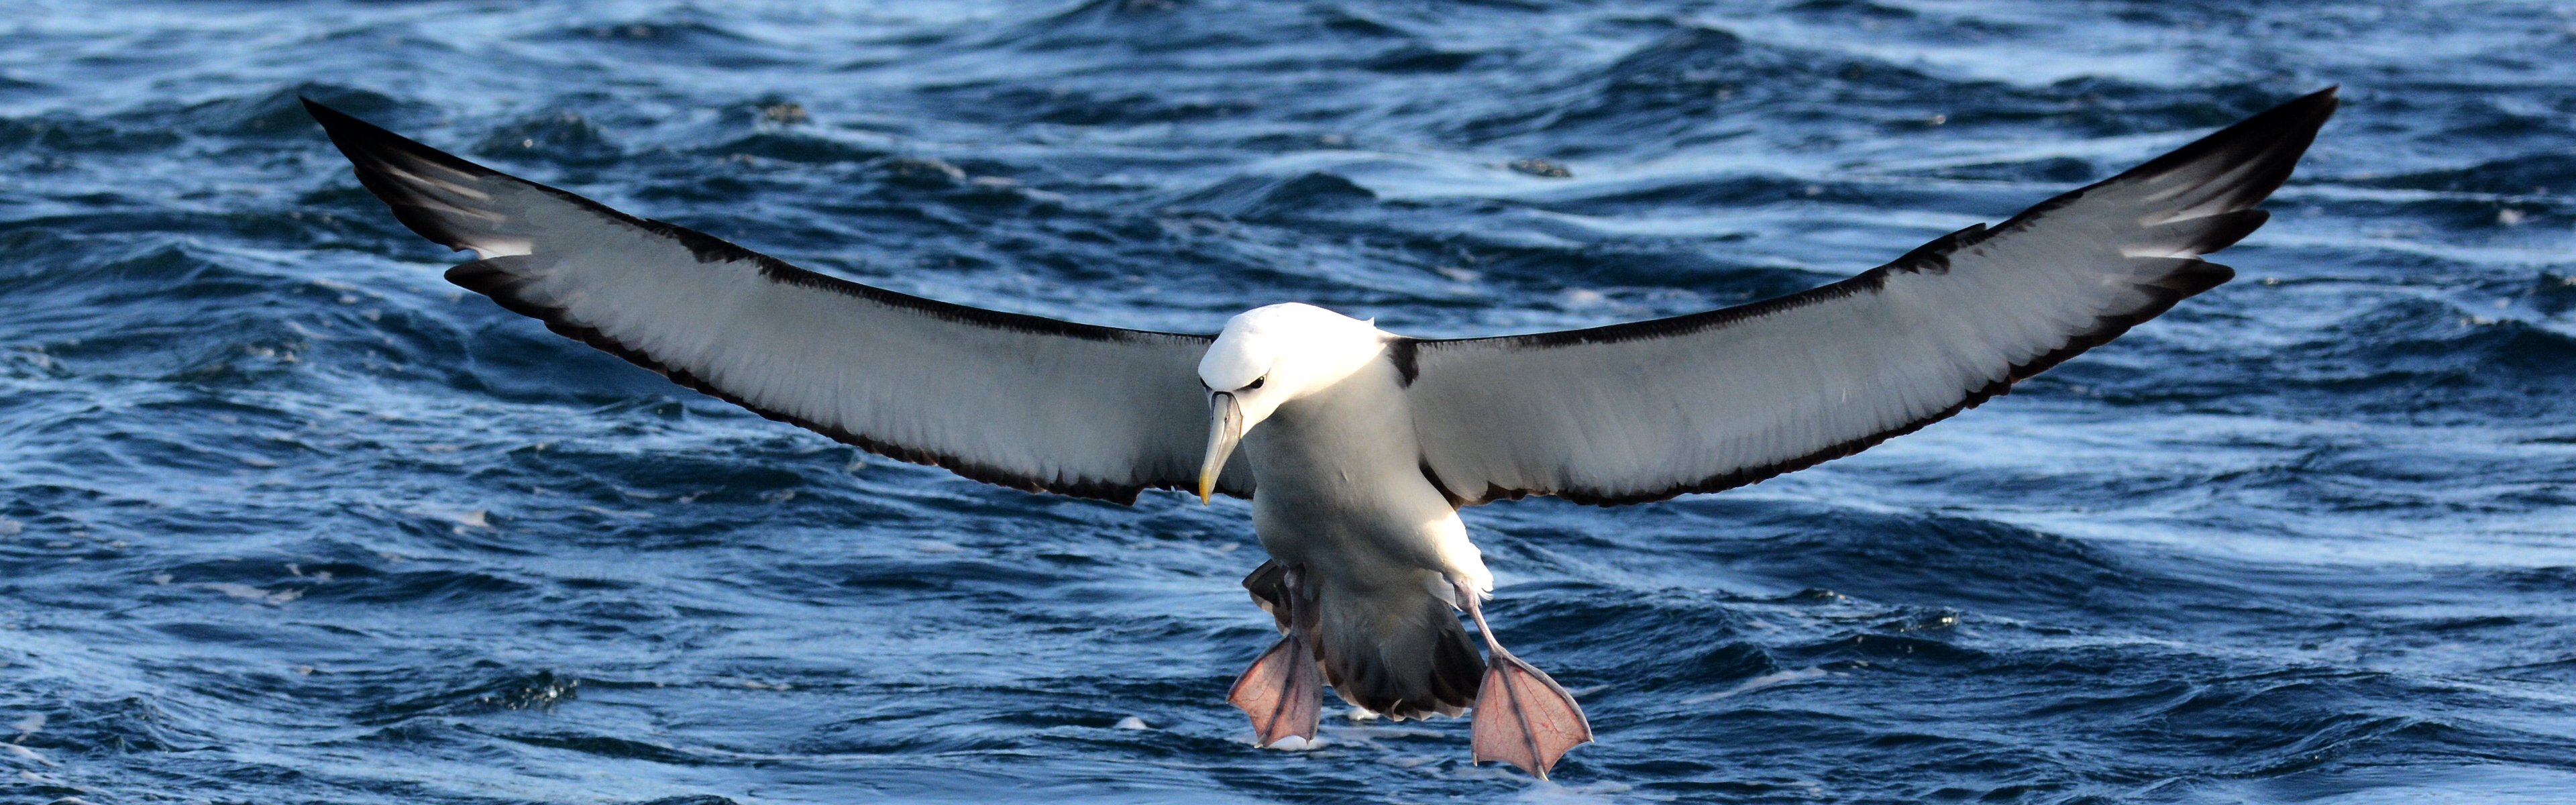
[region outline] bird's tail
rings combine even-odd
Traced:
[[[1312,600],[1318,608],[1314,640],[1317,661],[1328,684],[1349,704],[1394,718],[1423,718],[1434,714],[1458,716],[1474,705],[1486,665],[1462,626],[1453,606],[1425,584],[1396,584],[1383,587],[1346,589],[1328,585],[1312,591]],[[1274,614],[1287,611],[1276,603],[1290,600],[1281,585],[1285,576],[1269,563],[1245,580],[1246,587]],[[1307,576],[1306,584],[1323,584],[1322,580]]]

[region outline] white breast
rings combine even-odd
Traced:
[[[1455,578],[1482,592],[1492,588],[1491,576],[1450,501],[1420,473],[1420,451],[1394,366],[1382,360],[1335,385],[1285,405],[1244,441],[1259,486],[1254,501],[1256,530],[1267,552],[1283,563],[1308,565],[1312,572],[1351,587],[1427,584]]]

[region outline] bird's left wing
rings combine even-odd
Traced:
[[[2266,221],[2256,205],[2283,182],[2337,102],[2331,89],[2289,102],[2100,183],[2048,200],[1993,228],[1971,226],[1853,278],[1787,297],[1677,318],[1558,333],[1460,340],[1398,340],[1391,347],[1421,443],[1423,473],[1461,505],[1541,493],[1602,505],[1641,502],[1738,486],[1850,454],[1956,413],[2231,278],[2232,270],[2197,258],[2232,244]]]
[[[568,192],[512,177],[415,142],[307,100],[307,108],[351,162],[360,181],[418,235],[481,258],[449,270],[447,278],[566,335],[665,375],[680,384],[889,457],[947,468],[965,477],[1014,488],[1129,502],[1144,488],[1190,488],[1196,482],[1208,405],[1194,368],[1212,337],[1100,327],[937,302],[811,272],[684,227],[633,217]],[[1247,469],[1229,465],[1218,488],[1245,497],[1253,489]]]

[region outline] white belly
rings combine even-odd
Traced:
[[[1448,581],[1456,580],[1482,592],[1492,589],[1492,580],[1454,508],[1420,472],[1420,451],[1391,368],[1384,372],[1361,372],[1330,389],[1286,405],[1246,436],[1244,448],[1255,472],[1254,524],[1265,550],[1282,563],[1307,565],[1312,572],[1352,590],[1396,585],[1427,585],[1446,600]]]

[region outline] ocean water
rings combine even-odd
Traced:
[[[2548,2],[1393,2],[369,3],[28,0],[0,20],[0,800],[10,803],[1667,802],[2576,802],[2576,49],[2576,7]],[[1116,325],[1206,332],[1252,305],[1307,300],[1424,336],[1544,330],[1690,312],[1818,285],[2120,169],[2279,101],[2338,83],[2345,101],[2259,233],[2218,257],[2241,277],[1975,411],[1856,457],[1728,493],[1612,510],[1535,499],[1466,513],[1502,584],[1490,612],[1505,641],[1579,693],[1599,734],[1545,782],[1469,759],[1466,723],[1352,721],[1333,703],[1317,747],[1260,751],[1223,692],[1273,634],[1236,582],[1262,559],[1242,502],[1153,493],[1133,507],[1026,495],[871,456],[684,391],[443,283],[454,257],[399,228],[296,105],[305,94],[471,158],[857,280],[950,301]]]

